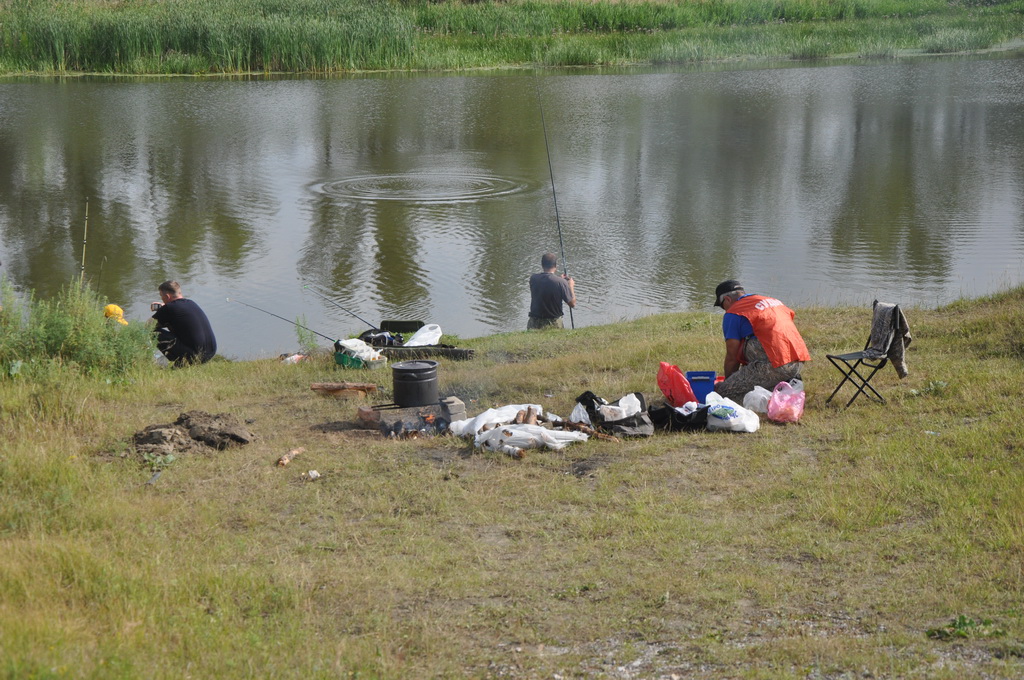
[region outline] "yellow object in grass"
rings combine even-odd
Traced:
[[[123,317],[124,313],[122,308],[115,304],[107,304],[104,309],[104,316],[107,318],[111,318],[123,325],[127,325],[128,323]]]

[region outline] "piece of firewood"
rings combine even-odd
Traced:
[[[340,382],[336,383],[315,383],[311,384],[310,389],[318,392],[323,395],[338,398],[344,398],[353,397],[363,399],[372,393],[376,393],[377,389],[376,385],[372,383],[363,383]]]
[[[296,457],[305,451],[304,447],[299,447],[289,451],[277,460],[277,466],[286,466]]]
[[[621,440],[614,436],[603,433],[581,423],[577,423],[569,421],[564,421],[560,423],[563,429],[573,431],[578,431],[603,441],[608,441],[620,444]]]
[[[326,395],[337,398],[342,398],[353,397],[361,399],[365,399],[369,393],[365,390],[357,389],[346,389],[342,390],[333,390],[322,393]]]

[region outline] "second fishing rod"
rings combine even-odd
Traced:
[[[307,284],[303,286],[303,290],[308,290],[324,300],[330,303],[366,324],[373,330],[380,330],[377,326],[364,319],[355,313],[341,305],[332,299],[325,295],[310,287],[311,286]]]
[[[290,324],[314,334],[335,344],[338,340],[321,333],[296,322],[274,313],[253,305],[231,298],[225,298],[229,302],[234,302],[269,315],[282,320]]]

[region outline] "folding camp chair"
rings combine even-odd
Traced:
[[[847,408],[862,394],[879,403],[887,403],[881,394],[869,383],[876,373],[888,363],[893,343],[899,342],[902,349],[909,340],[909,332],[899,306],[875,301],[872,306],[873,312],[873,320],[871,332],[863,350],[839,355],[826,355],[827,359],[845,376],[826,401],[830,402],[847,382],[857,388],[855,392],[846,405]],[[901,372],[901,377],[906,374]]]

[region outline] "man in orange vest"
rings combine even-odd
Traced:
[[[810,360],[809,352],[793,321],[795,313],[776,298],[746,293],[738,280],[727,280],[717,286],[715,305],[724,308],[723,327],[726,349],[724,364],[725,379],[714,388],[717,393],[739,403],[750,390],[759,385],[771,391],[778,383],[800,377],[803,363]]]

